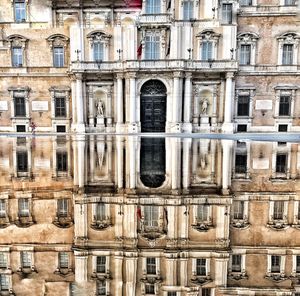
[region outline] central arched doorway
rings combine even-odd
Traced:
[[[165,132],[166,118],[166,107],[167,91],[165,85],[161,81],[157,80],[149,80],[142,86],[141,91],[141,132]]]

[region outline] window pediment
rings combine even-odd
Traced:
[[[102,42],[100,41],[108,42],[109,40],[112,36],[103,32],[99,31],[94,31],[90,33],[87,36],[87,37],[90,41],[91,42]]]
[[[21,35],[17,34],[12,34],[14,35],[11,35],[7,37],[7,41],[9,42],[11,47],[23,47],[23,49],[26,45],[26,43],[28,40],[27,38]]]
[[[200,40],[204,42],[207,41],[217,41],[220,37],[221,35],[216,33],[212,30],[205,30],[201,32],[195,36],[201,39]]]
[[[278,37],[276,38],[280,41],[288,44],[294,44],[299,42],[300,37],[297,33],[291,32],[287,32],[289,33],[285,33]]]
[[[49,44],[51,49],[54,47],[67,47],[69,39],[69,38],[61,34],[54,34],[50,36],[45,40],[47,40]]]
[[[246,33],[242,33],[238,34],[237,39],[240,42],[244,44],[250,44],[255,42],[259,39],[259,35],[255,33],[251,32],[244,32]]]

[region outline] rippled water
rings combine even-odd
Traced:
[[[239,141],[220,139],[205,139],[165,137],[158,138],[131,136],[74,136],[1,138],[0,163],[0,295],[127,295],[154,295],[171,296],[200,295],[204,296],[231,295],[297,295],[300,272],[300,214],[299,199],[300,152],[299,143]]]

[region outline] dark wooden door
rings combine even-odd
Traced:
[[[156,96],[142,95],[141,100],[141,128],[142,132],[165,132],[166,114],[166,96]]]

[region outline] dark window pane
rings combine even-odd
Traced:
[[[25,99],[26,98],[21,97],[17,97],[15,98],[14,99],[15,115],[17,117],[21,117],[26,116]]]
[[[276,157],[276,172],[279,173],[286,173],[286,167],[287,155],[285,154],[278,154]]]
[[[203,288],[202,291],[202,296],[211,296],[211,289],[209,288]]]
[[[284,206],[284,202],[282,201],[275,201],[274,203],[274,207],[273,218],[276,220],[282,220],[283,218]]]
[[[285,44],[283,45],[282,58],[282,64],[285,65],[292,65],[293,63],[293,52],[294,48],[293,44]]]
[[[155,288],[154,284],[146,284],[145,289],[146,294],[153,295],[155,295]]]
[[[237,115],[240,116],[249,116],[249,106],[250,100],[249,96],[239,96],[238,98],[238,102]]]
[[[241,272],[241,255],[232,255],[232,271],[235,272]]]
[[[288,96],[282,96],[280,97],[279,112],[279,116],[289,116],[290,114],[290,97]]]
[[[245,154],[236,154],[235,161],[235,173],[238,173],[243,174],[247,172],[247,155]]]
[[[26,128],[25,125],[17,125],[16,128],[17,132],[26,132]]]
[[[202,258],[201,259],[197,259],[196,264],[196,275],[199,276],[206,276],[206,259]]]
[[[247,132],[247,125],[240,124],[238,125],[237,126],[237,132]]]
[[[244,201],[234,201],[233,204],[233,218],[235,219],[242,220],[244,217]]]
[[[152,258],[146,258],[146,262],[147,274],[154,274],[155,276],[156,272],[156,258],[150,257]]]
[[[57,202],[58,216],[61,217],[67,217],[68,215],[68,199],[59,199]]]
[[[281,132],[287,132],[288,126],[289,125],[278,125],[278,131]]]
[[[104,256],[97,256],[96,263],[96,269],[97,273],[105,273],[106,271],[106,257]]]
[[[250,56],[251,58],[251,45],[241,45],[240,50],[240,64],[243,65],[250,65],[250,60],[251,62]]]
[[[66,102],[65,98],[56,98],[55,101],[55,117],[66,117]]]
[[[20,172],[27,172],[28,170],[28,155],[27,151],[19,151],[21,152],[17,152],[17,171]]]
[[[67,152],[58,152],[56,153],[57,161],[57,171],[64,172],[68,171],[67,170]]]
[[[63,125],[57,125],[56,128],[57,133],[58,132],[65,133],[66,131],[66,127]]]

